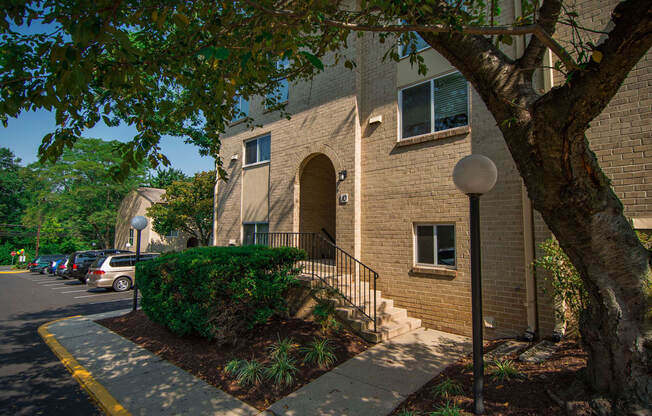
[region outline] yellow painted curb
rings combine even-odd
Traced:
[[[28,270],[14,270],[10,271],[0,271],[0,274],[7,274],[22,273],[26,273],[30,271]]]
[[[49,325],[63,320],[80,317],[80,315],[77,315],[55,320],[44,324],[38,328],[38,332],[45,342],[83,388],[99,406],[107,416],[132,416],[101,384],[94,379],[89,371],[77,362],[75,358],[58,342],[53,334],[48,331]]]

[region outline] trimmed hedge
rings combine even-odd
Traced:
[[[270,248],[262,246],[246,246],[242,247],[202,247],[190,249],[177,253],[169,253],[152,260],[138,264],[136,268],[137,283],[142,295],[142,309],[150,319],[163,325],[179,336],[194,334],[221,342],[235,341],[238,335],[266,321],[275,314],[281,314],[287,312],[286,289],[296,283],[299,270],[294,267],[295,261],[307,258],[304,251],[292,248]]]

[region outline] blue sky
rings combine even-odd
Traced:
[[[40,111],[23,113],[17,118],[9,118],[7,128],[0,125],[0,147],[7,147],[13,151],[16,156],[21,158],[25,165],[36,161],[38,148],[44,135],[55,130],[55,117],[53,112],[41,110]],[[196,146],[185,144],[182,138],[176,138],[167,136],[162,138],[161,145],[162,151],[171,162],[171,166],[191,175],[197,172],[210,170],[214,169],[214,158],[200,156]],[[101,121],[94,128],[86,130],[83,134],[84,137],[112,140],[127,141],[133,138],[136,133],[136,129],[127,125],[121,125],[117,127],[108,127]],[[24,34],[45,33],[52,31],[55,26],[51,24],[45,25],[35,21],[30,25],[18,27],[13,25],[12,29]]]
[[[44,135],[55,129],[54,113],[44,111],[29,112],[20,114],[18,118],[9,118],[7,128],[0,126],[0,147],[7,147],[23,160],[24,165],[36,161],[38,148]],[[214,158],[200,156],[196,146],[184,143],[183,139],[166,136],[162,138],[161,147],[163,152],[171,162],[171,166],[188,174],[214,169]],[[115,127],[108,127],[102,121],[95,127],[84,132],[82,136],[110,140],[129,141],[136,133],[136,129],[126,125]]]

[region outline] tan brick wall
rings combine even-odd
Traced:
[[[224,141],[222,154],[231,180],[220,186],[218,232],[218,244],[240,239],[240,182],[243,140],[271,132],[270,199],[270,231],[299,231],[297,206],[302,197],[298,181],[299,166],[312,154],[323,153],[331,160],[336,172],[346,168],[349,177],[337,186],[336,197],[343,193],[349,193],[349,204],[336,206],[337,244],[353,253],[355,209],[361,210],[360,260],[379,273],[378,288],[398,306],[407,308],[410,316],[421,318],[426,327],[467,335],[471,333],[468,198],[456,189],[451,178],[452,169],[459,159],[471,153],[485,154],[494,160],[500,172],[495,189],[481,198],[484,315],[493,318],[494,328],[485,330],[488,337],[516,336],[527,328],[525,274],[523,223],[522,182],[493,118],[475,92],[470,93],[471,128],[461,134],[406,146],[397,145],[397,63],[381,61],[388,45],[382,45],[374,35],[366,34],[352,41],[349,53],[356,56],[358,67],[352,72],[341,67],[330,68],[312,81],[291,86],[288,109],[293,115],[291,120],[279,120],[276,113],[262,113],[259,101],[251,104],[252,114],[264,127],[249,131],[244,125],[235,126]],[[652,156],[650,118],[650,68],[648,55],[634,70],[606,111],[592,123],[588,136],[629,216],[652,216]],[[413,273],[413,226],[415,222],[452,223],[456,226],[457,271],[455,275]],[[554,326],[554,316],[543,273],[537,273],[538,320],[543,335],[549,334]],[[534,212],[534,244],[549,238],[550,233],[539,214]],[[587,1],[579,6],[593,8],[589,23],[603,22],[602,2]],[[356,126],[361,130],[360,173],[355,170],[355,142]],[[354,179],[360,179],[359,207],[355,206]],[[382,123],[370,125],[368,119],[382,115]],[[228,162],[233,153],[241,155],[237,162]]]

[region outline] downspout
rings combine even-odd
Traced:
[[[533,265],[535,254],[535,246],[532,204],[523,181],[521,181],[522,210],[524,267],[526,294],[526,301],[524,305],[526,309],[527,323],[527,328],[522,338],[530,341],[537,337],[539,326],[537,308],[538,310],[536,275]],[[528,38],[524,36],[518,36],[515,40],[515,57],[517,58],[523,55]],[[514,0],[514,17],[522,17],[522,5],[521,0]]]

